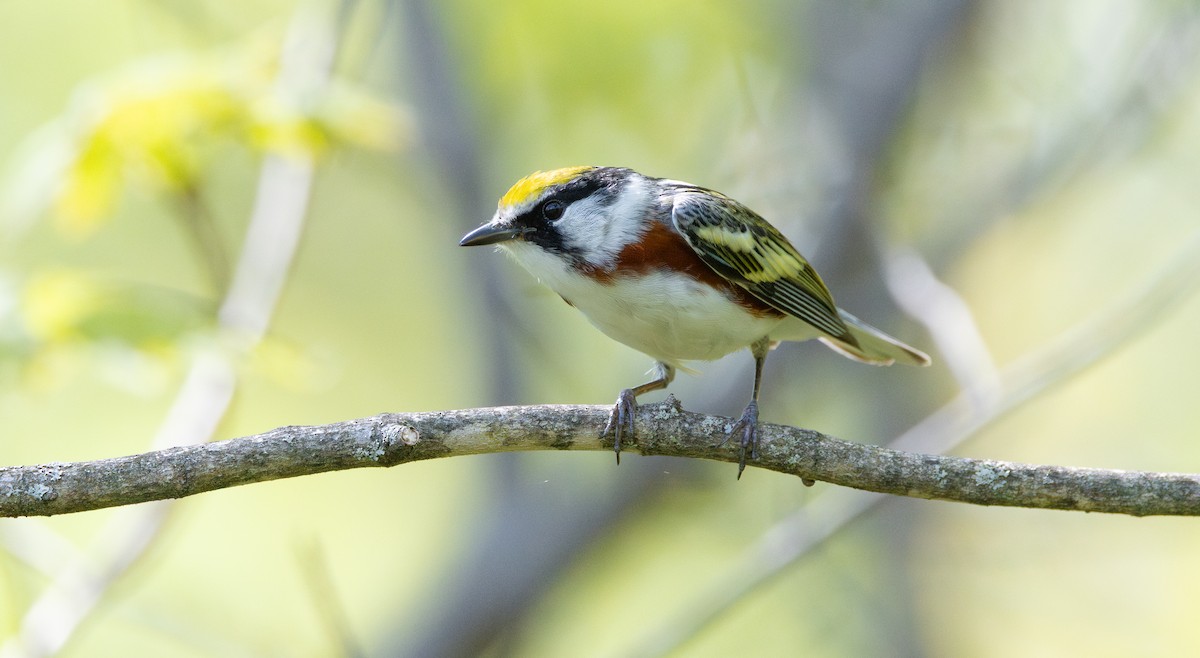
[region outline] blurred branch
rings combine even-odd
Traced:
[[[264,158],[255,201],[242,251],[217,316],[221,346],[201,351],[192,362],[183,383],[153,441],[154,447],[187,446],[186,450],[211,439],[231,405],[238,383],[234,358],[248,354],[265,336],[282,292],[304,225],[315,167],[311,159],[270,155]],[[89,549],[62,567],[22,617],[18,633],[0,648],[0,656],[39,656],[58,653],[112,585],[142,557],[161,531],[171,507],[165,502],[113,518],[101,529]],[[328,82],[342,25],[331,25],[302,10],[294,19],[287,36],[277,84],[295,94],[309,93]],[[55,495],[32,480],[34,498]],[[56,464],[38,468],[53,484]],[[105,474],[124,479],[120,471],[105,470]],[[169,496],[156,496],[142,500],[163,500]]]
[[[393,6],[401,25],[401,43],[412,63],[400,70],[412,77],[412,102],[417,111],[425,144],[441,176],[442,192],[438,197],[441,202],[450,204],[461,229],[465,231],[484,221],[494,211],[494,204],[484,193],[480,130],[473,111],[472,100],[461,81],[464,76],[455,52],[449,47],[440,18],[441,4],[426,0],[395,0]],[[518,326],[518,313],[513,312],[510,286],[499,272],[499,259],[470,259],[469,264],[477,306],[483,309],[485,316],[505,320],[488,324],[487,329],[480,328],[478,339],[489,356],[488,387],[489,403],[505,403],[518,396],[523,384],[523,371],[515,365],[511,346],[518,340],[511,327]]]
[[[610,450],[596,435],[610,412],[609,407],[546,405],[383,415],[320,426],[280,428],[260,435],[201,445],[177,447],[132,456],[83,462],[0,468],[0,516],[49,515],[180,497],[243,484],[352,468],[389,466],[442,457],[526,450]],[[1063,467],[915,453],[840,440],[811,430],[763,424],[761,456],[756,467],[879,493],[988,505],[1145,515],[1200,515],[1200,475]],[[638,451],[645,455],[668,455],[737,462],[737,449],[712,445],[725,431],[730,419],[683,411],[673,397],[662,403],[642,406],[638,414]]]
[[[340,650],[337,655],[347,658],[361,658],[367,655],[360,647],[353,634],[349,616],[336,587],[333,570],[323,545],[318,539],[314,538],[302,547],[301,559],[303,567],[302,571],[319,621],[335,646]]]
[[[943,406],[888,444],[890,448],[915,453],[942,453],[957,447],[1013,410],[1067,381],[1152,327],[1200,286],[1200,231],[1179,250],[1176,256],[1154,275],[1149,276],[1124,297],[999,372],[999,395],[982,397],[967,387]],[[887,498],[869,491],[840,489],[780,521],[737,560],[710,595],[704,597],[682,618],[641,644],[635,655],[665,655],[676,651],[703,628],[719,620],[740,601],[771,582],[781,572]]]
[[[929,220],[938,227],[935,243],[922,249],[935,270],[958,258],[997,222],[1032,204],[1036,199],[1051,196],[1085,172],[1122,156],[1126,157],[1158,139],[1162,125],[1170,123],[1169,113],[1180,106],[1181,99],[1194,92],[1200,44],[1200,26],[1191,7],[1183,6],[1168,12],[1142,51],[1130,54],[1130,71],[1109,81],[1118,86],[1118,92],[1104,102],[1089,103],[1079,115],[1059,120],[1039,132],[1040,146],[1024,154],[1021,160],[998,175],[986,193],[934,214]]]
[[[914,250],[903,247],[885,249],[880,246],[877,251],[884,268],[887,289],[901,310],[923,326],[936,345],[936,352],[945,363],[963,391],[981,406],[994,402],[1002,393],[1002,382],[983,335],[969,305],[955,289],[940,280],[924,257]]]
[[[223,296],[227,291],[229,276],[229,258],[216,226],[215,218],[211,214],[201,196],[199,187],[193,183],[173,193],[173,197],[179,210],[181,221],[200,259],[216,295]]]
[[[572,561],[627,511],[638,505],[662,480],[651,476],[651,469],[627,469],[618,485],[607,481],[594,487],[572,487],[548,497],[544,484],[529,479],[526,464],[515,458],[489,460],[484,494],[467,525],[476,534],[472,542],[428,584],[428,604],[406,625],[396,626],[374,651],[379,654],[419,657],[476,656],[518,634],[528,622],[537,603]],[[483,164],[495,154],[485,154],[496,127],[486,125],[490,104],[467,84],[477,73],[480,62],[473,60],[472,51],[455,48],[456,12],[433,0],[394,0],[389,4],[398,24],[398,75],[405,79],[422,128],[422,141],[441,180],[436,199],[465,231],[491,216],[496,201],[486,189]],[[477,324],[473,341],[486,357],[486,366],[475,375],[484,382],[488,405],[519,402],[528,376],[519,355],[541,353],[531,347],[542,332],[517,307],[511,277],[504,276],[502,258],[468,258],[468,280],[473,282],[464,292],[473,295],[473,307],[490,322]]]

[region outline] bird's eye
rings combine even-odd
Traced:
[[[554,200],[549,200],[542,205],[542,214],[544,218],[550,221],[555,221],[559,219],[563,216],[566,206],[562,201]]]

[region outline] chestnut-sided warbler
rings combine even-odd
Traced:
[[[839,309],[817,272],[777,229],[746,206],[718,192],[680,181],[649,177],[625,168],[582,166],[530,174],[505,192],[491,221],[462,237],[461,246],[498,245],[605,334],[656,359],[653,380],[621,392],[601,437],[611,436],[618,459],[623,440],[633,440],[636,397],[666,387],[688,360],[713,360],[748,346],[756,360],[752,399],[725,439],[740,435],[739,478],[745,466],[747,446],[757,459],[758,396],[765,357],[780,341],[818,340],[851,359],[875,365],[898,363],[929,365],[930,357]]]

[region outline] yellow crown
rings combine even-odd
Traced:
[[[499,201],[499,207],[513,207],[537,198],[546,189],[569,181],[584,172],[596,168],[592,166],[577,166],[541,172],[535,172],[521,179],[508,190]]]

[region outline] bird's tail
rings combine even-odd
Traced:
[[[839,315],[846,324],[857,345],[828,336],[821,336],[820,340],[829,347],[848,357],[864,363],[883,366],[898,363],[921,366],[928,366],[931,362],[930,357],[921,351],[906,344],[876,328],[860,320],[851,314],[839,308]]]

